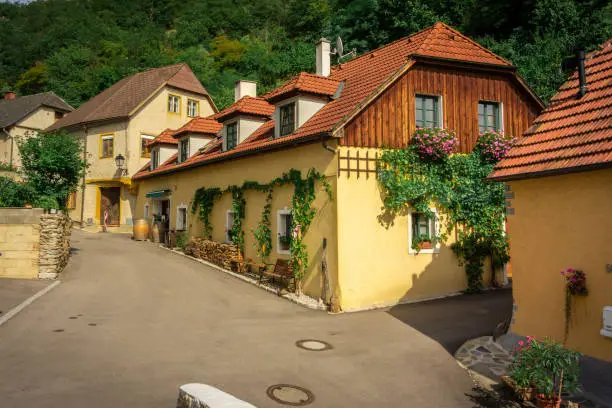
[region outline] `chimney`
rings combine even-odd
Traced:
[[[255,81],[243,80],[238,80],[235,84],[235,102],[245,96],[256,97],[257,95],[257,84]]]
[[[330,41],[322,37],[318,42],[316,46],[316,74],[323,76],[329,76],[331,67],[330,58],[330,52],[331,50]]]
[[[580,50],[578,54],[578,66],[579,84],[578,99],[584,96],[588,90],[587,85],[585,67],[585,50]]]
[[[14,99],[16,98],[16,94],[12,91],[8,90],[10,91],[5,91],[3,95],[3,99],[5,100]]]

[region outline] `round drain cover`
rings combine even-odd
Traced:
[[[320,340],[308,339],[303,340],[296,341],[296,346],[303,349],[311,351],[323,351],[333,349],[332,345],[326,342]]]
[[[304,406],[312,403],[315,398],[312,392],[302,387],[286,384],[279,384],[268,387],[267,394],[272,400],[284,405],[295,406]]]

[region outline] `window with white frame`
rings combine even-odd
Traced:
[[[426,128],[442,127],[442,121],[440,96],[430,95],[417,95],[415,97],[415,121],[417,127]]]
[[[189,158],[189,137],[183,137],[179,142],[179,144],[178,163],[181,163],[185,161]]]
[[[434,253],[439,251],[439,246],[435,239],[437,234],[438,223],[436,210],[432,209],[433,213],[431,216],[421,212],[413,212],[409,214],[409,237],[410,253]]]
[[[230,243],[232,242],[231,231],[233,227],[235,218],[235,213],[230,210],[229,209],[226,213],[226,242]]]
[[[144,209],[144,218],[147,219],[149,218],[149,204],[147,204],[149,203],[145,204]]]
[[[159,149],[153,149],[151,152],[151,170],[155,170],[158,166],[159,168]]]
[[[187,102],[187,115],[190,117],[197,117],[199,113],[199,101],[192,99],[188,99]]]
[[[149,144],[154,138],[155,137],[151,135],[141,134],[141,157],[146,158],[150,157],[150,149]]]
[[[493,131],[502,130],[501,121],[501,114],[500,103],[497,102],[479,101],[478,106],[478,115],[479,131],[484,132],[489,130]]]
[[[180,100],[181,100],[180,96],[171,94],[168,97],[168,112],[178,114],[180,113]]]
[[[290,247],[292,238],[293,220],[291,212],[289,209],[278,210],[277,223],[277,252],[283,254],[290,254]]]
[[[185,205],[181,205],[177,207],[177,213],[176,230],[179,231],[183,231],[187,230],[187,208]]]

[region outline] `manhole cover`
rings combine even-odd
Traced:
[[[267,390],[267,395],[273,400],[283,405],[296,406],[304,406],[312,403],[315,398],[312,392],[302,387],[286,384],[271,385]]]
[[[311,351],[323,351],[333,349],[332,345],[326,342],[320,340],[308,339],[303,340],[296,341],[296,346],[303,349]]]

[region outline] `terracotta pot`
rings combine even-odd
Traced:
[[[549,396],[541,394],[536,395],[536,406],[539,408],[560,408],[561,406],[561,398],[556,396]]]
[[[419,248],[422,249],[432,249],[432,243],[430,242],[423,241],[419,243]]]

